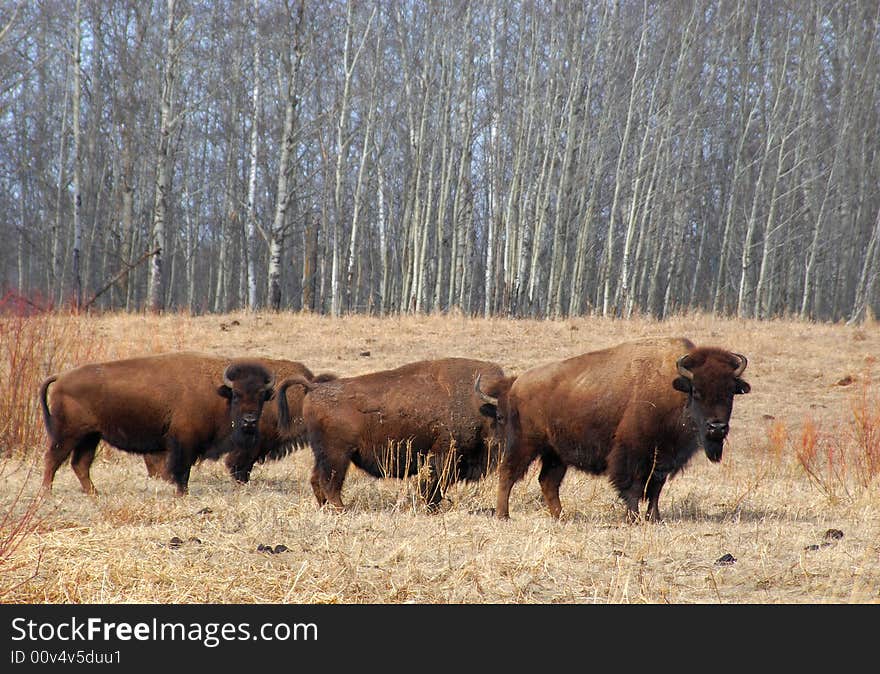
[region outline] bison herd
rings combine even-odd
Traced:
[[[254,465],[309,444],[315,458],[310,482],[318,504],[343,509],[342,488],[350,463],[376,477],[417,477],[419,492],[428,508],[435,509],[452,483],[479,479],[496,470],[498,477],[496,516],[508,518],[510,492],[535,459],[540,459],[539,483],[547,510],[557,519],[563,511],[558,489],[569,467],[607,477],[625,503],[629,521],[640,519],[640,501],[647,501],[646,520],[660,520],[659,499],[662,488],[702,448],[710,462],[720,461],[735,396],[751,389],[742,376],[748,361],[743,355],[715,347],[699,347],[684,338],[642,339],[528,369],[517,376],[506,375],[497,363],[461,358],[427,360],[353,377],[314,373],[300,362],[265,358],[226,358],[189,352],[172,353],[85,365],[45,379],[38,394],[50,443],[44,457],[43,489],[50,490],[57,469],[68,459],[85,493],[97,493],[89,473],[99,441],[144,457],[149,474],[170,480],[185,495],[192,466],[204,459],[223,459],[233,479],[247,483]]]

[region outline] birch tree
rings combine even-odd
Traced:
[[[343,244],[342,240],[343,198],[343,170],[351,140],[349,124],[351,89],[354,71],[367,40],[370,27],[377,10],[374,6],[366,27],[357,44],[353,45],[354,35],[353,13],[354,5],[353,0],[347,0],[342,68],[343,81],[336,127],[336,156],[334,176],[333,209],[334,213],[332,237],[333,243],[331,278],[331,312],[333,316],[339,316],[342,308],[342,299],[340,291],[340,269]]]
[[[74,18],[72,98],[72,128],[74,149],[73,170],[73,237],[72,258],[73,298],[74,306],[78,309],[82,305],[83,295],[81,263],[82,241],[82,216],[81,169],[82,160],[81,147],[80,120],[81,115],[80,104],[81,41],[81,23],[80,0],[76,0]]]
[[[165,282],[163,264],[166,252],[166,240],[173,169],[173,158],[171,152],[171,136],[180,118],[173,119],[173,107],[179,54],[177,40],[177,19],[175,11],[176,0],[166,0],[165,59],[163,70],[161,94],[159,105],[160,112],[159,131],[156,156],[156,174],[152,232],[152,244],[157,252],[152,258],[151,267],[149,295],[149,307],[155,314],[165,310]]]
[[[303,51],[302,43],[305,0],[301,0],[294,11],[288,8],[291,31],[291,50],[282,49],[282,62],[285,66],[284,99],[284,120],[281,141],[279,147],[278,174],[276,180],[276,199],[273,219],[269,230],[260,227],[261,232],[269,247],[268,286],[268,305],[271,310],[279,311],[281,307],[281,275],[282,257],[285,238],[290,225],[287,215],[292,204],[295,182],[292,175],[294,168],[292,162],[295,152],[297,108],[299,101],[298,87]]]
[[[629,147],[629,140],[634,122],[636,98],[643,80],[642,69],[642,60],[647,38],[647,3],[645,3],[644,12],[637,49],[635,54],[628,99],[614,180],[614,190],[608,220],[608,227],[602,261],[601,281],[602,285],[602,316],[608,316],[611,307],[615,244],[614,246],[615,233],[625,173],[625,160]]]
[[[260,106],[260,53],[261,43],[259,29],[259,0],[254,0],[252,8],[253,31],[254,35],[252,59],[253,84],[251,98],[250,130],[248,151],[249,165],[246,211],[247,234],[242,250],[246,260],[244,267],[246,275],[246,307],[253,312],[257,306],[256,249],[256,234],[257,228],[255,203],[258,165],[259,122]]]
[[[302,308],[334,314],[460,311],[466,315],[552,317],[589,314],[666,316],[692,310],[762,319],[795,315],[811,320],[861,320],[880,309],[877,295],[880,108],[872,103],[880,98],[880,4],[811,0],[801,3],[612,3],[591,1],[574,6],[549,2],[428,3],[423,0],[363,6],[347,0],[310,11],[301,0],[213,4],[198,0],[13,4],[0,7],[0,167],[0,234],[10,245],[0,250],[0,284],[57,302],[93,303],[84,290],[98,288],[101,308],[135,310]]]
[[[371,77],[367,105],[366,119],[361,146],[361,152],[353,198],[351,222],[351,232],[346,265],[345,300],[346,308],[352,310],[352,302],[356,301],[357,289],[354,279],[362,201],[367,164],[372,144],[372,137],[375,120],[375,102],[379,57],[382,46],[381,32],[377,32],[375,43],[374,66]],[[350,46],[351,14],[352,2],[348,2],[348,10],[344,62],[345,67],[342,106],[337,131],[337,144],[336,185],[334,193],[334,208],[338,220],[341,214],[342,206],[341,184],[342,178],[342,159],[350,141],[343,135],[348,136],[348,117],[347,103],[354,69],[367,40],[372,23],[377,11],[374,7],[363,33],[362,38],[349,67],[348,62]],[[335,316],[340,314],[339,300],[334,293],[336,304]],[[337,266],[336,245],[334,251],[334,270]],[[338,233],[338,229],[334,234],[334,240]]]

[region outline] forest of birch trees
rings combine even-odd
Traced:
[[[793,317],[824,321],[858,321],[880,310],[880,1],[834,0],[531,1],[329,0],[8,0],[0,3],[0,281],[3,291],[55,306],[70,304],[88,310],[224,312],[241,309],[304,310],[328,314],[426,312],[522,317],[667,315],[692,310],[750,318]]]

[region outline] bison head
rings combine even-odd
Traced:
[[[474,390],[481,402],[479,410],[482,416],[487,419],[489,426],[486,436],[499,444],[503,445],[505,435],[507,431],[507,397],[512,384],[516,381],[516,376],[502,377],[490,383],[485,389],[481,388],[481,375],[477,375],[474,385]]]
[[[239,446],[249,448],[256,445],[258,438],[258,426],[264,403],[274,396],[274,376],[261,364],[250,362],[234,362],[226,368],[223,377],[223,384],[217,388],[218,394],[229,401],[229,412],[233,442]]]
[[[751,386],[740,377],[748,362],[745,356],[723,350],[702,348],[695,350],[679,358],[677,362],[678,377],[673,381],[673,388],[688,395],[688,407],[697,431],[699,440],[709,460],[716,463],[721,460],[724,440],[728,433],[734,395],[748,393]]]

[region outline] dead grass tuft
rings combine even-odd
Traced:
[[[45,438],[41,411],[37,402],[40,385],[48,375],[100,357],[103,353],[88,323],[88,318],[69,314],[39,314],[34,316],[18,315],[0,315],[0,378],[3,382],[3,395],[0,399],[0,456],[23,451]]]
[[[874,390],[864,384],[850,397],[848,418],[834,420],[825,424],[818,422],[811,416],[807,417],[802,426],[795,450],[798,461],[811,482],[832,502],[845,498],[851,499],[871,489],[880,471],[880,401]]]

